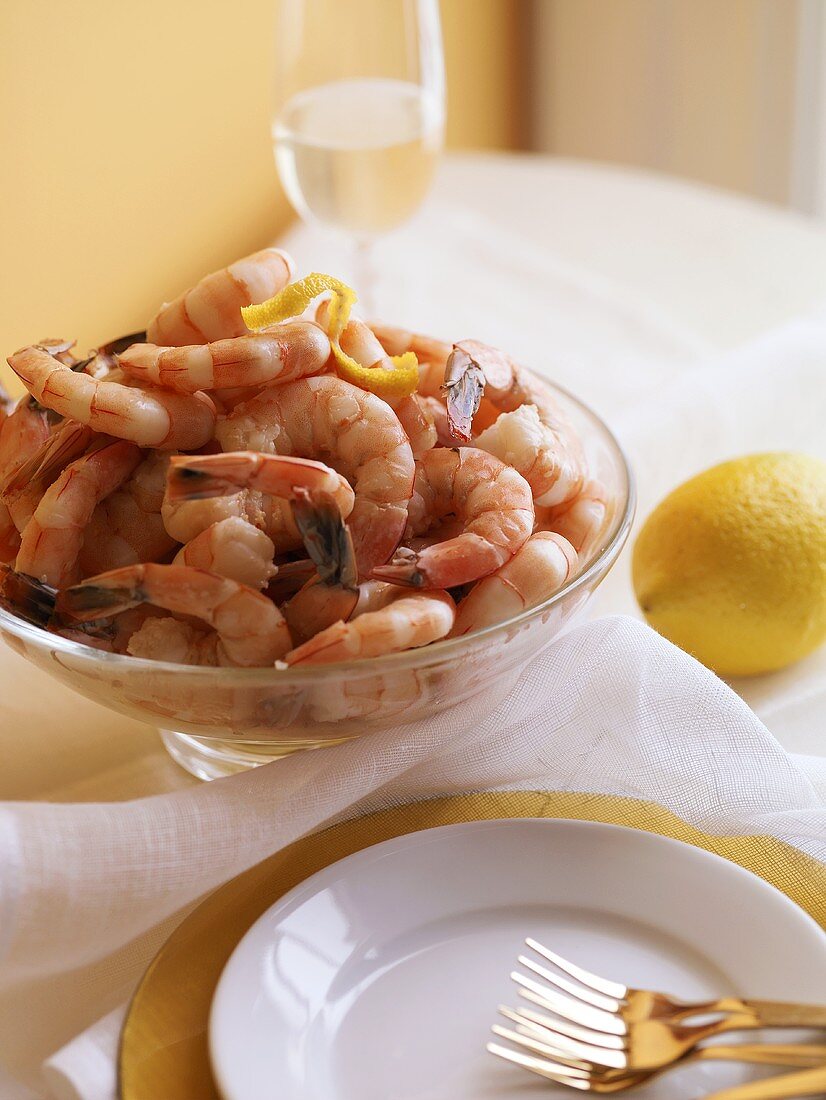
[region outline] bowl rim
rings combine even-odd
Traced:
[[[625,495],[621,502],[604,546],[583,571],[544,601],[512,617],[473,633],[439,641],[417,648],[382,655],[367,661],[361,659],[304,666],[272,666],[247,668],[231,666],[199,666],[107,652],[60,636],[26,621],[0,606],[0,629],[40,646],[109,668],[112,674],[142,671],[162,675],[179,674],[206,679],[230,675],[233,679],[247,684],[270,683],[275,675],[282,682],[289,679],[306,682],[339,677],[344,672],[372,675],[400,667],[421,668],[440,663],[452,656],[482,647],[497,637],[542,615],[573,593],[586,586],[594,577],[607,571],[619,556],[631,528],[636,508],[636,483],[626,453],[616,436],[598,413],[568,390],[538,372],[534,371],[547,385],[593,422],[614,453],[624,480]]]

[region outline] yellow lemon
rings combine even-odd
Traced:
[[[676,488],[650,515],[637,538],[633,556],[633,584],[640,607],[651,627],[723,676],[752,675],[779,669],[807,655],[826,639],[826,462],[798,453],[769,453],[745,456],[713,467]]]

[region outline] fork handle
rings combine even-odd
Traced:
[[[822,1006],[755,1000],[741,1000],[737,998],[724,998],[707,1007],[710,1012],[734,1013],[734,1017],[728,1021],[721,1021],[721,1030],[768,1026],[775,1027],[795,1027],[826,1028],[826,1006]],[[751,1023],[739,1018],[744,1014],[753,1019]]]
[[[826,1046],[810,1044],[736,1044],[701,1047],[696,1050],[691,1060],[712,1061],[738,1061],[751,1064],[760,1064],[804,1068],[813,1068],[826,1067]]]
[[[826,1066],[818,1069],[812,1069],[797,1073],[768,1078],[716,1092],[707,1096],[704,1100],[790,1100],[794,1098],[821,1095],[826,1091]]]

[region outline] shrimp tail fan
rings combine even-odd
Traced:
[[[50,623],[55,611],[57,592],[54,588],[26,574],[17,572],[9,566],[0,564],[0,606],[31,624],[46,628]]]

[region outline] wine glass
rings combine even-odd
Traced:
[[[356,290],[367,313],[372,309],[372,246],[375,238],[410,219],[429,189],[444,135],[445,79],[438,0],[281,0],[277,19],[275,89],[272,131],[275,159],[282,184],[293,207],[304,218],[332,228],[347,236],[355,249]]]

